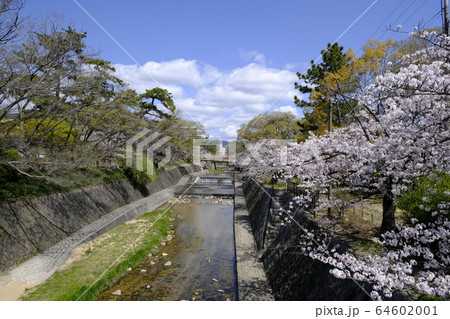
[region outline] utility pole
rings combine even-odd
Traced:
[[[449,36],[450,36],[449,23],[449,2],[450,1],[446,0],[444,2],[443,15],[444,13],[444,26],[443,30],[446,35]]]
[[[332,131],[332,103],[330,99],[328,106],[328,132],[331,133]],[[331,201],[332,192],[332,188],[331,181],[328,187],[328,200]],[[328,214],[330,217],[332,212],[332,208],[330,205],[328,208]]]

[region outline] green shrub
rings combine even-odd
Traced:
[[[114,169],[104,171],[108,174],[103,177],[103,181],[106,183],[113,183],[122,181],[127,178],[122,170]]]
[[[7,149],[9,150],[4,150],[0,151],[0,159],[8,161],[18,161],[20,158],[18,150],[14,149]]]
[[[409,188],[405,194],[398,199],[398,207],[404,211],[403,216],[402,217],[405,223],[411,223],[411,219],[414,218],[420,222],[427,223],[435,221],[436,217],[432,216],[431,212],[439,211],[438,204],[445,202],[450,202],[450,175],[443,173],[436,173],[436,178],[421,178]]]
[[[146,173],[124,165],[122,165],[121,168],[127,178],[134,186],[138,187],[142,187],[152,182],[152,177],[147,174]]]
[[[418,299],[418,300],[423,301],[438,301],[442,300],[437,296],[434,296],[423,294],[421,294]]]
[[[42,178],[35,178],[26,176],[9,167],[4,165],[0,165],[0,203],[9,202],[13,202],[24,198],[40,196],[62,191],[67,189],[55,183]]]
[[[86,186],[97,185],[108,183],[113,183],[128,180],[137,188],[145,188],[146,185],[152,182],[153,177],[145,173],[126,166],[124,161],[122,161],[120,167],[103,168],[91,167],[80,168],[73,170],[59,172],[51,176],[52,181],[42,178],[34,177],[30,177],[20,173],[11,167],[6,165],[0,165],[0,203],[13,202],[25,198],[35,197],[78,188]],[[18,151],[14,150],[0,151],[0,159],[14,160],[19,159]]]

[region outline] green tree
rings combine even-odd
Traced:
[[[73,167],[88,166],[116,156],[127,139],[141,127],[146,125],[136,110],[141,100],[134,91],[128,90],[123,82],[114,75],[114,69],[109,62],[89,54],[84,41],[86,34],[77,32],[70,27],[57,32],[54,25],[51,32],[34,32],[19,48],[9,51],[8,57],[1,61],[0,70],[8,70],[8,76],[0,80],[1,87],[0,100],[3,106],[0,113],[0,151],[10,149],[18,149],[21,155],[21,166],[35,171],[46,172]],[[0,163],[11,166],[23,173],[27,172],[10,161],[0,158]]]
[[[357,95],[363,92],[366,87],[379,75],[385,72],[389,62],[396,61],[399,56],[397,50],[398,46],[392,39],[385,42],[381,42],[377,40],[370,40],[363,46],[363,53],[360,58],[350,48],[345,54],[345,62],[339,69],[332,72],[326,72],[323,78],[320,82],[320,91],[313,90],[311,95],[313,99],[317,95],[322,94],[329,97],[333,112],[333,126],[341,127],[346,126],[355,121],[360,121],[354,116],[358,108]],[[378,110],[372,110],[373,113]]]
[[[336,44],[332,45],[328,44],[327,50],[322,50],[323,62],[317,65],[313,61],[310,69],[303,75],[298,73],[299,78],[307,85],[296,84],[296,88],[302,93],[309,94],[307,102],[296,97],[294,99],[297,106],[303,109],[304,117],[298,123],[304,135],[299,138],[300,142],[306,139],[309,131],[315,131],[315,134],[324,134],[328,127],[328,109],[331,105],[333,127],[341,127],[346,126],[355,121],[360,121],[354,115],[358,107],[357,94],[361,93],[375,78],[386,70],[389,64],[396,63],[403,53],[399,52],[399,44],[392,40],[383,42],[376,40],[370,40],[363,46],[363,53],[360,58],[350,48],[344,55],[343,48]],[[375,114],[378,110],[369,110]]]
[[[306,136],[300,139],[306,139],[308,131],[316,131],[320,134],[326,131],[328,116],[328,106],[332,97],[328,93],[325,87],[323,87],[322,81],[325,77],[327,73],[333,73],[339,70],[346,62],[346,58],[343,52],[343,47],[336,43],[327,45],[327,49],[321,51],[322,57],[322,62],[318,64],[311,60],[311,67],[303,74],[296,72],[300,82],[295,82],[295,88],[303,94],[309,94],[309,100],[307,101],[294,96],[294,103],[303,110],[304,118],[298,124]],[[340,117],[338,112],[335,112],[339,119]]]
[[[443,211],[439,204],[450,202],[450,175],[437,171],[434,178],[427,178],[423,177],[416,180],[414,184],[410,186],[406,192],[398,200],[398,206],[402,211],[402,218],[405,223],[410,224],[413,218],[417,219],[419,223],[428,223],[436,221],[437,217],[430,214],[430,212],[443,212],[446,216],[450,215],[448,211]]]
[[[11,37],[5,35],[0,50],[0,129],[0,166],[8,166],[23,175],[47,177],[53,173],[92,166],[110,165],[112,161],[117,162],[123,154],[126,141],[146,126],[173,137],[174,158],[183,161],[190,158],[192,151],[192,138],[205,134],[203,128],[195,123],[185,121],[177,114],[172,94],[165,89],[155,88],[138,94],[117,77],[111,63],[92,53],[85,43],[86,33],[77,32],[73,27],[61,28],[57,20],[50,20],[41,27],[35,28],[17,41],[6,41]],[[0,17],[4,16],[3,8],[0,4]],[[12,159],[11,152],[19,154],[17,158]],[[0,37],[3,29],[4,24],[0,23]],[[8,3],[21,2],[12,0]]]
[[[171,138],[169,142],[171,146],[171,160],[174,162],[182,162],[186,163],[192,161],[193,141],[195,139],[205,138],[207,135],[201,123],[184,120],[179,112],[175,112],[172,116],[163,118],[150,124],[150,128],[161,133],[165,136],[170,136]],[[156,157],[164,155],[162,154],[156,154]]]
[[[295,115],[289,112],[284,112],[276,111],[272,113],[265,112],[255,117],[246,124],[243,124],[238,130],[238,139],[244,139],[254,141],[265,138],[282,139],[294,139],[300,130],[296,122]]]
[[[176,108],[173,99],[172,94],[165,89],[157,87],[147,91],[139,96],[140,100],[140,104],[139,105],[142,111],[144,116],[148,116],[153,119],[157,118],[161,118],[173,116]],[[164,106],[164,109],[161,109],[156,102],[159,102],[160,106]]]

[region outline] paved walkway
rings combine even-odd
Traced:
[[[109,230],[123,223],[133,219],[147,212],[154,210],[166,202],[179,190],[187,183],[190,177],[202,174],[204,172],[197,172],[190,175],[183,176],[176,185],[114,210],[96,221],[84,227],[78,231],[44,252],[31,258],[20,265],[12,269],[0,276],[0,291],[4,287],[13,282],[21,282],[27,284],[39,283],[50,277],[69,257],[75,248],[84,243],[94,239]]]
[[[242,181],[236,178],[235,183],[235,203],[234,226],[235,236],[236,260],[239,300],[248,301],[270,301],[274,299],[267,281],[262,262],[259,260],[256,245],[251,228],[242,187]]]

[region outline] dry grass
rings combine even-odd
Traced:
[[[381,246],[373,242],[373,238],[378,237],[382,220],[382,196],[375,195],[369,198],[361,200],[357,205],[339,212],[334,210],[330,217],[326,210],[316,213],[316,220],[327,220],[328,227],[333,231],[335,235],[346,247],[350,252],[360,256],[370,254],[375,254],[379,253]],[[401,214],[401,210],[397,210],[396,215],[397,221]]]
[[[117,227],[102,235],[96,239],[77,248],[67,263],[42,284],[27,291],[21,300],[78,300],[95,300],[99,292],[110,285],[123,274],[127,272],[128,267],[133,267],[148,258],[148,253],[157,254],[159,244],[168,233],[170,225],[171,212],[159,211],[154,211]],[[120,260],[116,262],[118,256],[123,256]]]

